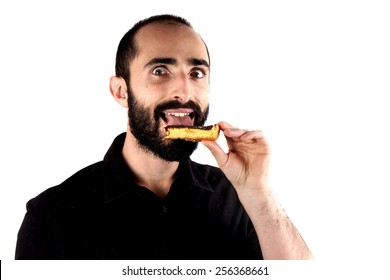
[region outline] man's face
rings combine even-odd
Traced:
[[[203,125],[207,119],[208,109],[209,77],[209,62],[206,48],[199,35],[187,26],[172,24],[151,24],[140,30],[136,38],[137,44],[140,50],[139,54],[130,65],[131,76],[128,91],[129,119],[130,130],[137,140],[141,147],[159,157],[169,161],[179,161],[189,156],[197,148],[197,143],[180,140],[165,139],[165,127],[169,125]]]

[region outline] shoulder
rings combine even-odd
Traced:
[[[38,207],[43,208],[48,208],[52,209],[65,207],[65,205],[72,208],[85,203],[86,199],[89,201],[98,194],[102,192],[103,183],[104,181],[103,162],[97,162],[86,167],[78,171],[58,185],[48,188],[27,203],[27,210],[31,210]]]

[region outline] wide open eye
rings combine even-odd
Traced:
[[[200,79],[204,78],[206,76],[206,72],[203,69],[197,68],[193,70],[192,71],[190,74],[191,76],[195,78]]]
[[[168,74],[168,72],[166,68],[162,66],[159,66],[157,67],[152,70],[152,74],[158,76],[162,76]]]

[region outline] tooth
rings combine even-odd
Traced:
[[[188,116],[190,114],[188,113],[182,113],[170,112],[172,113],[168,113],[173,116],[180,117]]]

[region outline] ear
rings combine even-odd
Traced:
[[[125,80],[121,77],[114,76],[110,78],[110,90],[111,94],[117,102],[121,105],[126,108],[128,108],[127,97],[128,99],[127,92],[127,86]]]

